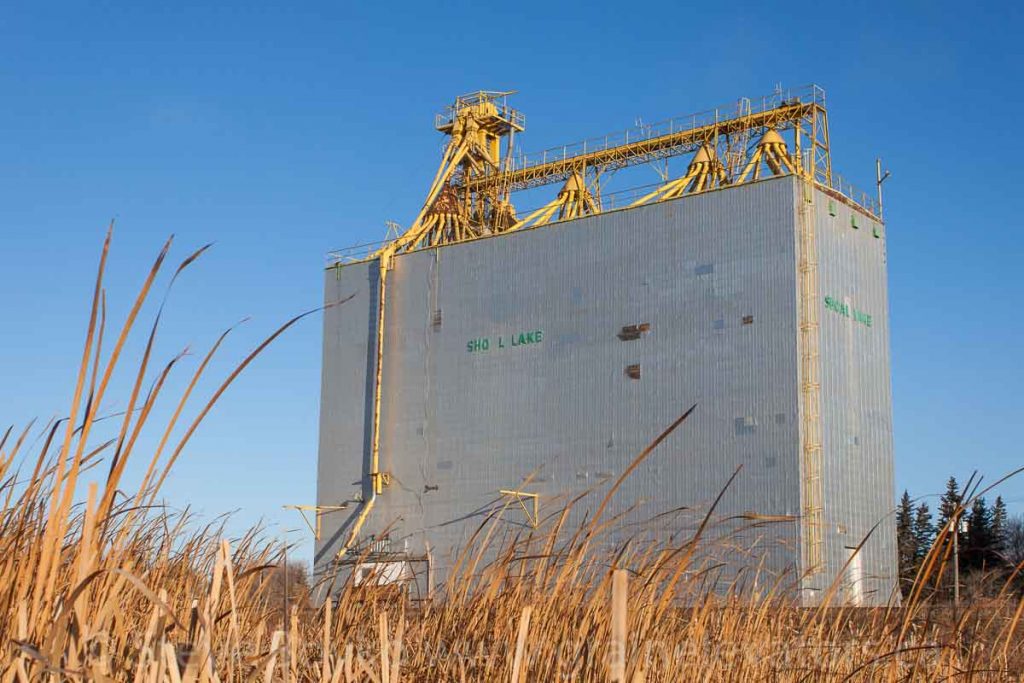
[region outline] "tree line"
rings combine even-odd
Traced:
[[[966,499],[955,477],[949,477],[935,517],[926,501],[915,504],[907,490],[903,493],[897,508],[897,543],[899,576],[901,589],[906,596],[936,539],[946,528],[949,541],[955,536],[961,581],[970,581],[971,576],[981,573],[1011,571],[1024,561],[1024,515],[1009,515],[1003,497],[997,496],[991,506],[982,495]],[[947,577],[943,582],[949,586],[950,581]],[[950,558],[950,569],[954,560]]]

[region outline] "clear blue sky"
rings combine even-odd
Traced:
[[[283,319],[320,303],[323,254],[329,249],[382,237],[384,219],[410,222],[436,167],[442,138],[432,129],[432,115],[459,93],[477,89],[519,89],[515,104],[529,116],[523,147],[529,151],[668,117],[771,91],[776,84],[820,83],[828,92],[834,166],[854,183],[871,188],[876,154],[894,171],[887,190],[897,483],[917,494],[941,491],[945,477],[980,470],[990,479],[1024,463],[1021,447],[1024,228],[1019,203],[1024,147],[1019,132],[1022,13],[1018,6],[927,3],[730,5],[670,3],[270,3],[6,3],[0,29],[0,228],[1,232],[0,415],[6,424],[65,412],[86,322],[86,305],[102,235],[110,218],[118,219],[109,282],[112,319],[119,319],[165,236],[174,232],[178,257],[208,241],[217,242],[174,291],[158,351],[165,359],[188,343],[205,350],[224,326],[250,315],[211,372],[219,377]],[[314,501],[321,323],[309,318],[282,338],[238,381],[194,440],[165,493],[174,504],[189,502],[208,516],[237,508],[239,524],[266,517],[275,531],[300,525],[280,504]],[[1002,493],[1018,511],[1024,507],[1024,478],[1003,486]],[[107,409],[123,408],[123,381]]]

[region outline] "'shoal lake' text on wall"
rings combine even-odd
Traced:
[[[538,344],[543,342],[543,330],[533,330],[516,333],[509,336],[501,335],[493,338],[485,337],[476,338],[468,341],[466,347],[467,352],[474,353]]]

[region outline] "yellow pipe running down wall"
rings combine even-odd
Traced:
[[[464,139],[457,141],[453,139],[446,152],[422,209],[408,231],[393,242],[382,247],[376,254],[379,265],[377,348],[374,390],[374,405],[372,435],[371,460],[368,474],[370,479],[370,496],[362,502],[359,514],[346,541],[336,556],[336,560],[342,559],[355,542],[378,496],[386,485],[387,474],[380,472],[380,437],[382,382],[383,369],[387,275],[395,255],[399,249],[416,243],[430,225],[424,222],[424,218],[440,191],[449,180],[467,153],[469,143]]]
[[[390,245],[379,252],[379,288],[376,363],[376,371],[374,389],[373,435],[369,476],[371,485],[369,498],[363,501],[360,512],[346,541],[336,556],[337,561],[342,559],[356,540],[360,531],[375,503],[377,495],[383,491],[385,477],[379,468],[380,438],[380,426],[384,340],[384,322],[387,275],[394,252],[394,247]]]

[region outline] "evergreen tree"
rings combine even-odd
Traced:
[[[992,511],[992,549],[994,554],[1002,560],[1006,545],[1008,513],[1006,506],[1001,496],[997,496]]]
[[[1019,514],[1008,518],[1005,526],[1004,539],[1004,555],[1008,564],[1014,567],[1024,562],[1024,515]]]
[[[951,545],[955,543],[959,546],[960,550],[958,566],[962,570],[964,566],[964,560],[963,535],[960,530],[963,517],[963,513],[960,509],[962,498],[956,478],[951,476],[947,482],[946,490],[940,500],[936,530],[937,534],[945,534],[945,543]],[[953,564],[954,560],[950,557],[950,562],[946,569],[946,575],[942,577],[935,577],[948,587],[953,586]],[[955,518],[957,524],[951,525]]]
[[[917,540],[914,533],[914,510],[909,493],[905,490],[899,504],[897,512],[897,544],[899,579],[901,589],[906,596],[914,580],[918,555]]]
[[[937,530],[941,530],[949,525],[950,521],[953,517],[962,501],[962,497],[959,490],[959,486],[955,478],[951,476],[948,480],[946,490],[940,500]]]
[[[983,497],[976,497],[972,505],[968,518],[967,531],[961,545],[961,566],[976,569],[991,566],[994,558],[993,548],[992,515]]]
[[[935,528],[932,522],[932,516],[929,507],[926,503],[922,502],[916,509],[913,525],[913,531],[915,538],[915,545],[917,552],[916,560],[919,565],[927,555],[933,542],[935,534]]]

